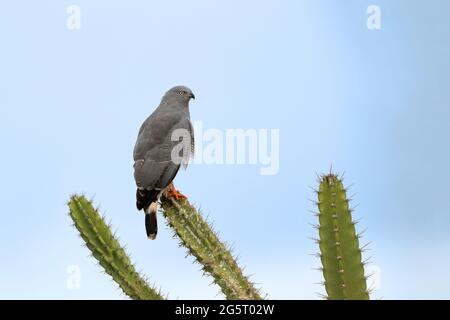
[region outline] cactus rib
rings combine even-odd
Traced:
[[[82,238],[93,255],[104,269],[120,287],[126,295],[133,299],[152,300],[160,300],[165,298],[156,290],[148,285],[146,281],[136,271],[124,249],[120,245],[118,241],[112,233],[109,227],[90,202],[83,196],[77,195],[73,195],[68,204],[70,211],[70,215]]]
[[[334,174],[330,174],[321,176],[318,193],[319,223],[319,244],[321,255],[322,269],[325,281],[325,286],[328,299],[337,300],[365,300],[369,299],[369,294],[367,288],[366,279],[364,273],[364,263],[362,262],[358,236],[355,229],[355,224],[352,220],[352,216],[345,189],[341,180]]]
[[[262,299],[258,291],[248,279],[243,274],[229,250],[219,239],[216,233],[207,222],[203,219],[201,215],[186,199],[177,200],[163,196],[161,198],[163,214],[166,218],[169,225],[181,241],[181,244],[187,248],[189,253],[203,266],[203,270],[208,273],[214,278],[214,282],[220,286],[227,299],[240,299],[257,300]]]

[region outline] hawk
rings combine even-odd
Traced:
[[[134,162],[134,176],[137,187],[136,198],[136,205],[138,210],[145,210],[145,225],[147,237],[152,240],[156,238],[157,232],[157,202],[163,191],[167,196],[177,198],[187,198],[177,191],[172,182],[181,166],[186,166],[194,151],[194,131],[190,120],[189,103],[195,96],[190,89],[184,86],[176,86],[165,93],[159,105],[155,110],[143,123],[139,131],[133,154]]]

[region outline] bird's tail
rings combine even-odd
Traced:
[[[153,240],[156,238],[158,226],[157,228],[157,202],[152,202],[145,211],[145,225],[147,236],[149,239]]]
[[[157,210],[157,199],[159,191],[155,190],[151,190],[141,189],[138,188],[136,194],[136,205],[138,210],[144,209],[145,215],[145,226],[148,238],[152,240],[156,238],[157,230],[157,216],[156,218]]]

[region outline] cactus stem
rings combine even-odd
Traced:
[[[79,236],[85,241],[85,246],[91,251],[90,256],[95,257],[105,273],[109,274],[122,290],[126,294],[133,299],[149,299],[154,300],[163,298],[154,288],[150,287],[147,283],[136,271],[125,251],[120,245],[117,239],[113,234],[105,221],[94,208],[91,202],[87,200],[85,196],[81,196],[73,195],[69,202],[70,216],[79,232]]]
[[[349,201],[346,195],[346,190],[343,186],[342,182],[337,175],[330,173],[331,174],[321,176],[317,204],[320,213],[319,218],[319,245],[321,253],[322,269],[325,280],[325,287],[328,295],[328,299],[340,299],[344,300],[355,299],[368,299],[366,281],[364,277],[364,265],[361,259],[361,252],[365,247],[359,248],[359,237],[365,232],[356,233],[355,228],[355,224],[352,220],[351,210],[349,208]]]
[[[212,276],[214,280],[221,288],[227,299],[246,299],[257,300],[262,299],[258,291],[243,273],[243,269],[239,268],[236,257],[233,257],[232,250],[219,240],[218,233],[213,230],[211,224],[206,221],[201,215],[186,199],[176,200],[172,198],[168,198],[163,195],[161,199],[162,214],[166,217],[168,225],[174,230],[182,245],[188,249],[187,253],[195,257],[196,261],[202,265],[204,271]]]

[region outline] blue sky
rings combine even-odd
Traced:
[[[135,186],[132,174],[132,152],[139,126],[157,105],[164,91],[177,84],[190,86],[198,98],[191,106],[191,116],[206,128],[280,129],[280,169],[277,175],[263,176],[256,165],[193,165],[176,177],[176,185],[207,213],[224,240],[232,244],[246,270],[270,298],[315,299],[322,293],[317,259],[309,255],[319,249],[307,238],[316,234],[309,224],[316,221],[307,211],[314,209],[308,198],[315,197],[309,187],[315,185],[315,173],[328,171],[331,164],[338,172],[346,171],[346,184],[352,184],[361,229],[368,228],[363,239],[371,244],[372,268],[378,271],[379,285],[372,297],[385,299],[450,298],[450,263],[448,182],[450,178],[450,92],[447,87],[450,79],[449,1],[316,1],[162,1],[66,1],[18,1],[3,3],[0,13],[0,123],[2,154],[0,165],[1,233],[0,298],[76,299],[81,298],[126,298],[89,256],[72,226],[65,204],[71,193],[82,192],[92,196],[113,225],[140,270],[172,298],[222,298],[218,291],[177,245],[168,228],[161,226],[157,241],[146,240],[142,215],[134,209]],[[366,28],[366,8],[375,3],[382,11],[382,29],[377,31]],[[81,7],[81,30],[68,30],[66,9],[71,3]],[[79,266],[82,286],[74,290],[67,289],[68,266]]]

